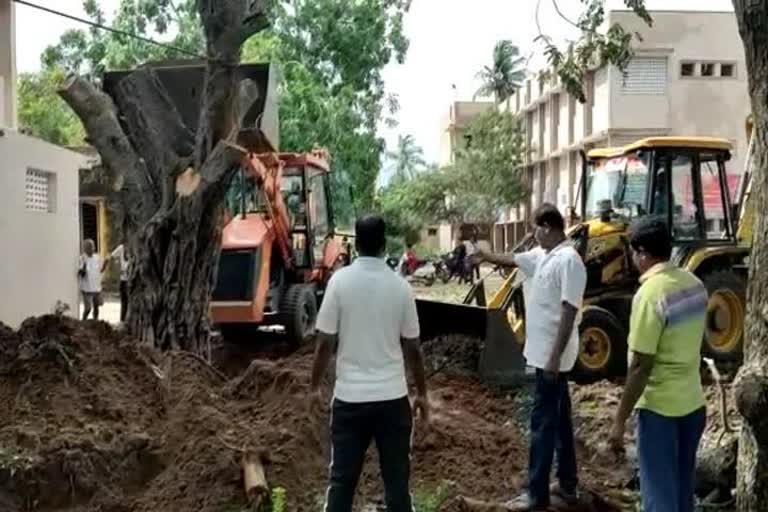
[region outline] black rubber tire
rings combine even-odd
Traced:
[[[297,348],[313,340],[315,336],[315,323],[317,318],[318,308],[314,285],[296,284],[289,287],[281,302],[281,322],[284,326],[287,339],[292,346]]]
[[[589,306],[584,309],[579,327],[579,353],[572,374],[572,379],[579,383],[591,383],[603,379],[625,375],[627,366],[627,331],[618,318],[609,310],[596,306]],[[588,329],[598,329],[605,334],[608,347],[608,354],[604,364],[598,366],[586,364],[583,359],[585,347],[583,337]]]
[[[744,277],[731,270],[716,270],[702,276],[701,280],[705,286],[710,297],[718,290],[730,290],[740,299],[742,311],[746,313],[746,293],[747,283]],[[745,318],[742,317],[741,333],[738,342],[730,352],[725,352],[712,349],[708,343],[706,337],[702,344],[702,354],[707,357],[711,357],[721,369],[728,369],[732,366],[741,364],[743,357],[743,348],[744,328]],[[709,313],[707,316],[708,328],[710,320]]]

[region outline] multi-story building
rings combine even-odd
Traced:
[[[450,105],[447,115],[443,118],[441,126],[440,151],[440,156],[438,164],[442,167],[455,163],[457,152],[471,143],[467,130],[473,119],[480,115],[493,109],[496,104],[486,101],[455,101]],[[420,244],[427,248],[444,252],[452,250],[456,238],[466,238],[476,227],[481,238],[490,238],[489,226],[477,226],[473,224],[453,225],[446,223],[430,226],[422,230]]]
[[[26,317],[51,312],[59,300],[70,305],[72,312],[76,312],[78,304],[77,274],[78,256],[78,170],[87,160],[81,155],[38,139],[17,132],[15,44],[15,3],[11,0],[0,0],[0,244],[4,249],[4,264],[0,266],[0,321],[15,327]]]
[[[635,54],[625,71],[605,66],[590,71],[585,81],[586,103],[580,103],[566,93],[553,74],[540,73],[527,79],[518,94],[510,101],[510,109],[524,118],[526,127],[526,177],[532,192],[528,204],[517,206],[505,212],[494,230],[495,245],[509,247],[524,236],[531,211],[544,201],[556,204],[564,211],[575,204],[580,173],[580,150],[605,146],[620,146],[645,137],[668,135],[706,135],[727,138],[734,143],[733,159],[728,163],[728,173],[741,174],[748,143],[744,127],[750,108],[747,92],[744,52],[733,12],[652,11],[653,26],[649,27],[631,11],[617,10],[608,14],[608,24],[620,23],[629,33],[639,33],[643,39],[633,41]]]

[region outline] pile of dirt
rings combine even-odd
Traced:
[[[471,376],[477,374],[483,344],[482,340],[456,335],[447,335],[438,337],[424,342],[422,346],[425,358],[427,374],[431,375],[442,373],[462,374]]]
[[[313,355],[303,352],[278,360],[254,360],[235,376],[229,376],[187,353],[158,354],[100,322],[80,322],[56,315],[28,319],[17,332],[0,326],[0,510],[139,512],[174,510],[217,512],[240,510],[245,504],[239,465],[242,447],[264,450],[268,456],[267,477],[271,486],[285,488],[289,511],[315,511],[322,502],[327,475],[328,445],[327,417],[309,417],[304,404]],[[484,499],[506,499],[520,490],[527,448],[517,428],[509,420],[513,406],[511,399],[495,396],[469,375],[437,374],[429,381],[435,403],[433,429],[416,436],[413,475],[415,492],[431,492],[447,480],[458,493]],[[358,504],[380,503],[382,490],[373,456],[364,470]]]
[[[625,503],[631,509],[637,501],[639,485],[637,469],[636,427],[634,416],[627,423],[627,459],[621,463],[605,451],[605,441],[610,433],[623,388],[617,384],[609,382],[600,382],[589,385],[574,386],[572,395],[576,438],[588,467],[590,478],[601,487],[603,495],[615,502]],[[705,386],[707,424],[699,452],[699,464],[702,465],[702,457],[715,446],[721,446],[728,456],[735,460],[734,432],[738,430],[740,420],[729,385],[725,384],[725,389],[727,422],[731,433],[724,433],[722,414],[721,393],[716,385]],[[733,460],[726,462],[726,457],[720,457],[721,452],[714,452],[721,459],[717,465],[719,470],[733,465]],[[711,488],[701,488],[696,491],[702,497],[710,493]],[[735,472],[731,475],[718,474],[718,479],[735,479]]]

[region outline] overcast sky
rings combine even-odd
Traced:
[[[536,0],[414,0],[406,19],[405,28],[411,43],[404,65],[390,65],[385,71],[387,91],[399,95],[401,110],[398,115],[399,124],[395,129],[381,129],[389,145],[394,145],[398,134],[412,134],[424,150],[427,161],[438,161],[441,122],[453,100],[470,100],[478,86],[474,74],[490,61],[494,44],[500,39],[513,39],[526,55],[536,49],[533,40],[538,33],[535,20]],[[40,55],[47,45],[55,43],[65,30],[79,26],[76,22],[61,18],[17,4],[17,65],[20,72],[39,69]],[[731,0],[645,0],[650,9],[683,9],[732,10]],[[560,39],[572,37],[570,27],[556,15],[550,0],[542,0],[538,19],[543,31]],[[81,0],[30,0],[36,3],[75,15],[84,16]],[[559,5],[569,15],[574,17],[582,4],[576,0],[559,0]],[[112,13],[120,0],[100,0],[106,13]],[[608,7],[623,7],[622,0],[608,0]],[[542,64],[541,56],[530,61],[534,69]]]

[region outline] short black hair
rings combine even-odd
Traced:
[[[547,226],[553,229],[564,231],[565,229],[565,221],[562,215],[556,206],[550,203],[544,202],[534,211],[533,218],[534,224],[540,227]]]
[[[357,220],[355,225],[356,241],[357,250],[363,256],[371,256],[378,257],[383,253],[386,245],[386,224],[384,220],[380,215],[374,214],[365,214]]]
[[[670,231],[666,221],[663,216],[650,215],[637,218],[632,224],[629,231],[630,246],[637,251],[644,252],[653,257],[662,260],[669,260],[672,250],[672,239]]]

